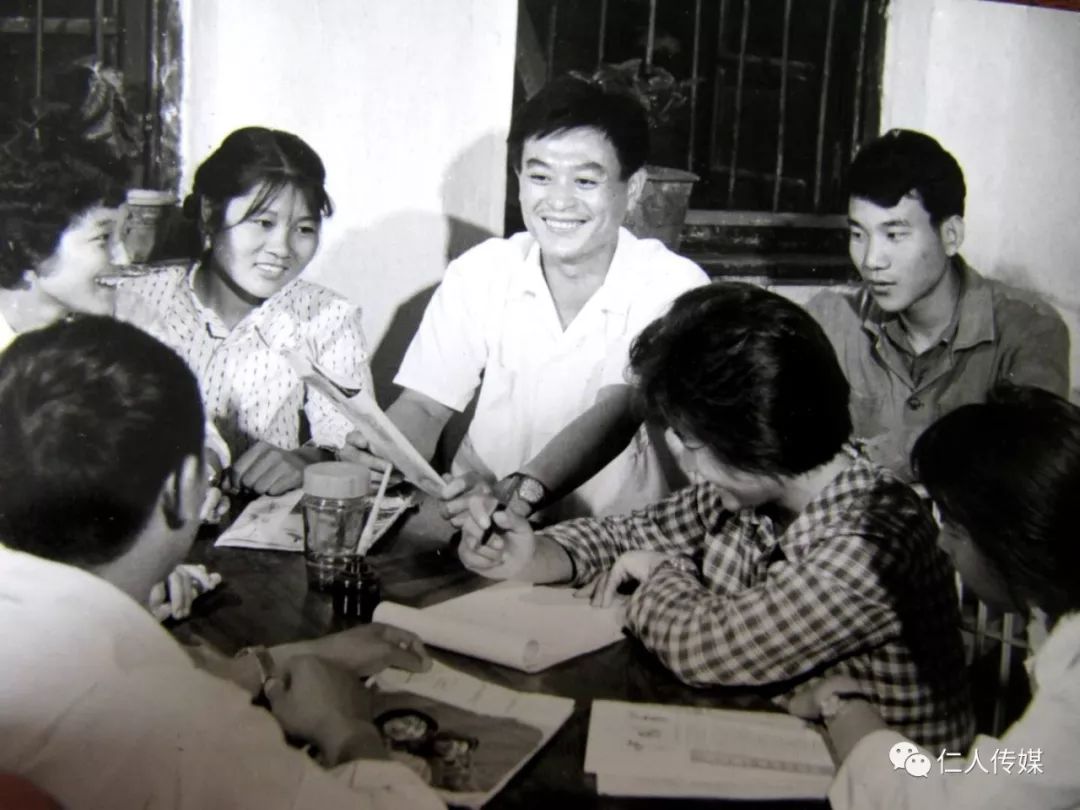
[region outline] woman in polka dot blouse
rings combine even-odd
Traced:
[[[332,448],[340,446],[351,425],[321,394],[307,389],[277,349],[299,347],[337,380],[352,388],[372,388],[359,307],[330,290],[298,278],[318,250],[322,219],[332,213],[322,161],[309,145],[292,133],[250,126],[231,133],[197,170],[192,193],[184,202],[184,213],[196,222],[202,245],[201,255],[192,262],[173,265],[122,282],[117,298],[117,315],[144,328],[179,352],[193,369],[201,386],[208,417],[219,434],[217,467],[230,466],[233,483],[258,493],[276,494],[300,486],[305,465],[328,458]]]

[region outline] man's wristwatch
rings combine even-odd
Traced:
[[[540,506],[549,498],[550,492],[542,482],[533,477],[520,472],[516,472],[501,480],[496,486],[496,493],[502,495],[507,503],[512,499],[517,498],[529,506],[530,514],[535,513]]]

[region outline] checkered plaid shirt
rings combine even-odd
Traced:
[[[778,684],[789,690],[814,675],[845,674],[854,678],[891,726],[927,747],[966,750],[973,728],[953,574],[945,556],[936,546],[936,525],[913,491],[882,469],[857,455],[852,465],[833,480],[783,532],[777,532],[771,519],[757,510],[725,511],[715,487],[700,485],[680,490],[657,504],[627,516],[569,521],[544,531],[564,547],[574,562],[576,583],[588,582],[628,550],[650,549],[691,558],[701,575],[664,562],[634,594],[627,608],[627,626],[682,680],[693,685],[753,686]]]

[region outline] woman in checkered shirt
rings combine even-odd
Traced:
[[[823,718],[842,764],[829,796],[835,808],[1009,808],[1026,809],[1080,807],[1080,774],[1076,767],[1080,746],[1080,550],[1075,537],[1080,520],[1080,408],[1046,391],[1028,387],[1006,387],[993,390],[987,403],[964,406],[940,419],[921,436],[913,450],[913,467],[943,515],[939,544],[951,556],[965,584],[987,604],[1002,611],[1019,612],[1028,619],[1029,658],[1027,664],[1034,696],[1023,715],[998,739],[980,735],[969,752],[920,750],[888,727],[870,704],[856,696],[848,679],[830,678],[804,691],[791,703],[791,711],[808,718]]]

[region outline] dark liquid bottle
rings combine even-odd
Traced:
[[[361,623],[370,623],[375,609],[381,598],[381,591],[378,575],[373,566],[363,558],[348,560],[342,569],[336,572],[331,589],[333,611],[336,617],[348,620],[357,620]]]

